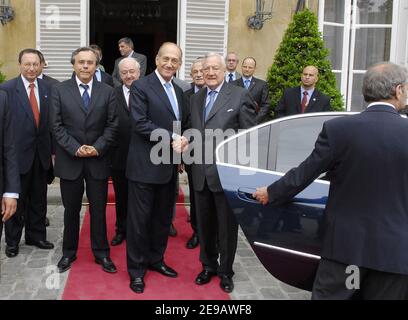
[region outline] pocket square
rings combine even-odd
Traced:
[[[227,112],[231,112],[235,110],[233,109],[228,109]]]

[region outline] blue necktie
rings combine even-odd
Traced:
[[[171,83],[167,82],[164,85],[166,89],[166,93],[170,101],[170,103],[172,107],[174,114],[177,120],[179,119],[179,113],[178,106],[176,102],[173,94],[171,88],[172,87]]]
[[[232,82],[234,79],[233,80],[233,75],[231,72],[228,76],[229,78],[228,82]]]
[[[248,89],[249,89],[250,81],[251,80],[247,79],[244,81],[245,88]]]
[[[215,98],[217,91],[210,91],[208,94],[208,96],[211,98],[205,107],[204,114],[204,118],[206,122],[207,120],[215,101]]]
[[[88,109],[90,101],[90,97],[88,92],[89,86],[89,85],[80,84],[81,87],[85,90],[83,94],[82,93],[82,98],[84,105],[85,110],[88,112]]]

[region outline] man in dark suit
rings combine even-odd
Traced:
[[[80,226],[80,214],[85,181],[91,220],[91,244],[96,263],[101,264],[104,271],[110,273],[116,272],[116,268],[110,257],[110,250],[106,232],[106,208],[110,160],[108,152],[113,145],[116,138],[118,123],[116,112],[114,89],[103,83],[94,80],[95,70],[99,62],[96,52],[87,46],[76,50],[72,53],[71,62],[75,71],[76,76],[53,87],[51,102],[54,134],[57,141],[55,163],[55,173],[60,179],[61,196],[65,210],[64,215],[63,256],[58,263],[59,272],[64,272],[68,270],[75,259],[78,245]]]
[[[112,87],[114,87],[114,84],[113,77],[104,71],[104,68],[101,66],[103,65],[98,65],[98,66],[95,72],[95,77],[97,80],[97,81],[105,83]],[[99,61],[103,60],[102,59],[102,50],[98,45],[94,44],[93,44],[89,46],[89,47],[95,50],[97,53],[99,57]]]
[[[120,61],[118,66],[123,86],[115,88],[116,104],[116,110],[119,122],[118,136],[114,147],[111,152],[111,174],[115,195],[116,219],[116,233],[110,244],[114,246],[121,244],[126,237],[126,223],[128,207],[128,181],[125,172],[131,133],[131,127],[129,103],[130,93],[130,88],[133,82],[139,79],[140,73],[140,64],[133,58],[125,58]]]
[[[255,103],[257,112],[256,119],[256,124],[259,124],[267,120],[269,111],[269,90],[267,82],[263,80],[253,77],[253,75],[256,69],[256,60],[252,57],[246,57],[242,63],[242,77],[239,79],[231,83],[237,85],[246,89],[250,92],[250,95]]]
[[[238,55],[234,52],[229,52],[226,57],[225,59],[226,69],[227,69],[225,75],[225,81],[229,83],[239,79],[242,75],[237,71],[236,70],[238,66],[239,60]]]
[[[312,299],[351,299],[357,293],[364,299],[408,299],[408,230],[408,170],[406,164],[408,160],[408,148],[405,138],[408,134],[407,120],[401,117],[397,112],[406,106],[408,87],[408,70],[392,63],[380,63],[369,68],[364,77],[363,84],[363,93],[368,106],[366,111],[356,115],[334,119],[325,123],[311,155],[296,168],[292,169],[283,177],[268,187],[258,188],[254,195],[261,203],[276,205],[288,202],[294,196],[305,188],[323,172],[327,172],[331,182],[325,215],[325,226],[323,244],[319,266],[313,288]],[[354,266],[353,274],[346,270],[350,266]],[[354,281],[347,281],[352,274]]]
[[[0,193],[2,196],[1,205],[2,205],[0,221],[0,240],[2,235],[3,223],[10,219],[16,211],[17,207],[17,198],[19,197],[20,187],[20,179],[14,141],[13,127],[12,123],[10,107],[9,106],[6,92],[0,90],[0,156]]]
[[[330,111],[330,98],[317,90],[315,87],[318,80],[318,69],[314,66],[306,66],[303,70],[301,77],[301,86],[292,88],[286,89],[274,112],[276,118],[303,113],[322,112]]]
[[[126,174],[129,181],[129,198],[126,241],[127,247],[127,263],[130,280],[130,288],[137,293],[142,293],[145,287],[144,278],[147,267],[169,277],[177,277],[177,272],[165,264],[163,258],[166,248],[173,211],[178,166],[169,155],[172,153],[171,141],[186,144],[188,140],[179,136],[176,131],[180,131],[180,122],[182,118],[183,98],[183,91],[172,82],[172,78],[182,64],[182,51],[176,44],[167,42],[161,46],[156,57],[156,70],[149,75],[132,83],[130,100],[132,131],[128,157]],[[163,148],[160,153],[163,157],[163,161],[157,161],[160,155],[155,153],[156,147],[152,139],[161,132],[161,144]]]
[[[41,79],[50,87],[51,87],[55,84],[60,82],[56,79],[43,73],[44,68],[48,67],[44,56],[42,53],[43,52],[38,51],[41,61],[40,66],[38,69],[38,73],[37,78]]]
[[[191,96],[199,91],[205,84],[203,73],[203,58],[197,58],[193,63],[191,67],[190,75],[193,81],[191,85],[191,88],[184,93],[186,116],[186,118],[189,118],[191,113],[190,106],[190,100]],[[191,163],[184,166],[188,176],[189,191],[190,201],[190,223],[193,230],[193,233],[190,239],[187,241],[186,246],[189,249],[193,249],[197,247],[199,243],[196,212],[196,208],[194,194],[194,188]]]
[[[145,76],[147,65],[147,58],[145,55],[138,53],[134,51],[134,44],[131,38],[126,37],[119,40],[118,44],[121,57],[115,60],[114,70],[112,74],[113,80],[114,78],[115,87],[122,85],[118,67],[118,64],[120,60],[126,57],[130,57],[135,58],[138,62],[140,66],[140,77]]]
[[[221,278],[220,285],[225,292],[231,292],[234,286],[232,278],[234,274],[232,267],[236,252],[237,242],[238,224],[228,204],[220,182],[214,158],[215,149],[214,138],[208,131],[215,130],[225,132],[229,130],[235,131],[255,125],[255,106],[252,101],[247,90],[225,82],[224,75],[226,68],[223,57],[215,53],[210,53],[204,58],[203,66],[204,78],[206,86],[191,97],[191,127],[199,131],[202,137],[202,151],[203,159],[194,161],[192,165],[192,172],[194,187],[200,247],[200,258],[203,268],[195,280],[196,284],[201,285],[208,283],[215,274]],[[206,152],[211,152],[210,156],[211,162],[203,161],[208,159]],[[209,150],[208,143],[212,143],[214,147]]]
[[[55,246],[46,239],[45,219],[47,210],[47,190],[48,172],[52,166],[51,159],[51,134],[49,120],[48,86],[42,80],[37,78],[38,69],[42,60],[36,49],[25,49],[20,52],[18,59],[21,75],[1,85],[0,87],[6,91],[11,109],[15,136],[17,157],[20,176],[21,192],[18,202],[17,213],[5,224],[6,246],[6,255],[11,258],[18,255],[23,226],[25,229],[25,245],[32,245],[42,249],[51,249]]]

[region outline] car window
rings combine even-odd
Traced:
[[[280,122],[278,131],[276,159],[276,171],[285,173],[294,167],[296,167],[308,156],[309,156],[314,147],[315,142],[323,126],[324,122],[335,117],[336,116],[313,116],[309,117],[289,119],[289,120]]]
[[[267,169],[268,157],[268,150],[270,135],[270,125],[267,125],[256,130],[252,130],[243,135],[239,136],[224,144],[220,149],[218,153],[221,162],[236,165],[261,169]]]

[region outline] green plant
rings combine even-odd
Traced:
[[[4,82],[6,78],[6,77],[1,71],[1,70],[0,71],[0,83]],[[0,65],[0,70],[1,68],[2,66],[1,62]]]
[[[331,97],[331,110],[342,111],[344,104],[342,96],[336,86],[336,77],[332,71],[331,64],[328,58],[329,54],[329,50],[325,48],[322,36],[318,29],[318,23],[316,15],[307,9],[294,15],[293,21],[289,24],[279,48],[276,53],[273,65],[268,69],[267,79],[269,86],[271,106],[271,111],[273,111],[286,88],[300,86],[300,77],[304,66],[313,65],[319,69],[319,80],[316,86],[318,90]]]

